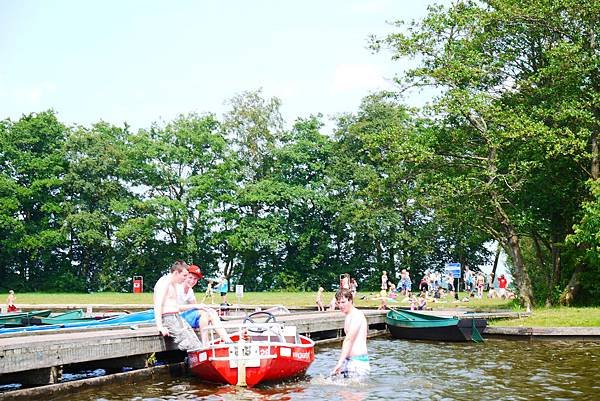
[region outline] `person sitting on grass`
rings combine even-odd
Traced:
[[[392,282],[388,282],[390,283],[388,284],[390,289],[389,296],[389,298],[394,299],[396,299],[398,294],[397,291],[396,287]]]
[[[411,299],[411,310],[424,310],[426,307],[427,303],[426,294],[423,292],[421,292],[418,298],[414,296]]]

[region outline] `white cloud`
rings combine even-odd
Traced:
[[[370,90],[381,89],[387,85],[382,73],[379,67],[373,64],[341,64],[336,66],[333,78],[333,88],[334,92],[346,92],[354,90]]]

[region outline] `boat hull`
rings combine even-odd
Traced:
[[[314,342],[306,337],[299,335],[299,343],[275,342],[258,341],[240,342],[238,336],[232,336],[233,344],[227,344],[218,342],[205,349],[188,352],[188,359],[191,372],[201,379],[212,382],[251,387],[264,382],[280,381],[304,374],[314,359]]]
[[[83,309],[77,309],[58,314],[47,317],[33,317],[28,321],[32,325],[61,325],[80,322],[89,322],[98,320],[92,317],[86,317]]]
[[[449,318],[420,314],[413,312],[403,312],[391,311],[386,317],[386,323],[389,331],[392,337],[400,339],[436,341],[462,342],[467,341],[479,341],[481,332],[485,329],[487,323],[485,319],[467,319]]]
[[[39,317],[47,317],[51,314],[52,310],[37,310],[39,311],[21,312],[12,313],[4,314],[0,315],[0,327],[9,327],[26,326],[31,324],[31,319]]]

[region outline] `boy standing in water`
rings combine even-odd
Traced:
[[[360,379],[369,375],[370,369],[367,346],[366,342],[367,336],[368,325],[364,314],[354,306],[352,293],[347,289],[340,289],[335,296],[339,308],[346,316],[344,326],[345,335],[340,356],[338,361],[330,374],[341,374],[346,378]]]

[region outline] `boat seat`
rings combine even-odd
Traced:
[[[251,335],[251,340],[254,341],[263,341],[280,342],[284,342],[283,338],[280,332],[278,331],[271,330],[267,330],[265,331],[260,333],[254,334]]]
[[[285,339],[286,342],[294,344],[299,343],[299,338],[297,333],[296,326],[284,326],[283,329],[282,334]]]

